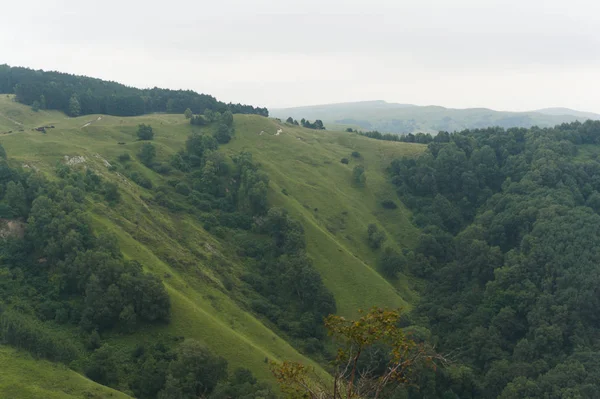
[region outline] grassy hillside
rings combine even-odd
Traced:
[[[124,399],[130,397],[122,393],[98,384],[67,368],[66,366],[32,358],[30,355],[5,346],[0,346],[0,397],[5,398],[34,399],[42,398],[47,399]]]
[[[418,106],[403,104],[395,104],[382,101],[370,101],[364,102],[321,105],[271,110],[271,115],[285,120],[289,116],[299,120],[305,118],[310,120],[321,119],[328,128],[341,130],[349,127],[360,130],[377,130],[381,132],[398,133],[409,133],[413,132],[436,133],[440,131],[459,131],[464,129],[479,128],[498,126],[506,128],[513,127],[529,127],[533,126],[548,127],[567,122],[590,119],[600,119],[600,115],[563,109],[559,112],[544,110],[528,112],[512,112],[498,111],[482,108],[460,109],[454,109],[437,106]]]
[[[186,139],[191,133],[203,129],[192,125],[181,115],[156,114],[131,118],[96,115],[69,119],[59,112],[35,112],[2,96],[0,104],[0,140],[11,158],[25,167],[36,169],[52,178],[56,162],[73,162],[73,157],[85,157],[82,164],[118,184],[123,199],[115,208],[90,199],[88,209],[98,231],[109,231],[116,234],[125,257],[139,260],[147,269],[163,279],[172,300],[172,322],[167,326],[157,326],[131,336],[114,336],[113,344],[149,341],[166,334],[197,339],[228,360],[232,368],[240,366],[250,368],[259,379],[271,378],[264,358],[273,360],[292,359],[312,363],[258,318],[225,287],[216,274],[224,270],[238,276],[245,268],[233,249],[204,230],[200,222],[191,217],[172,213],[161,207],[150,206],[140,198],[149,193],[120,174],[108,171],[108,167],[121,153],[128,152],[134,157],[141,145],[135,138],[136,126],[142,122],[154,126],[158,159],[163,161],[183,147]],[[417,233],[409,222],[409,213],[399,202],[397,210],[384,210],[378,202],[383,198],[395,198],[394,189],[386,180],[384,170],[392,158],[404,154],[419,154],[425,147],[410,144],[382,142],[344,133],[322,132],[284,126],[281,134],[275,135],[281,125],[265,117],[240,115],[235,118],[236,135],[230,144],[221,147],[230,154],[248,149],[269,175],[271,203],[285,207],[304,224],[309,252],[326,285],[334,293],[340,314],[351,315],[358,309],[373,306],[408,307],[413,295],[410,282],[403,277],[389,283],[374,270],[376,255],[366,246],[366,231],[368,223],[377,223],[388,236],[390,245],[413,246]],[[366,167],[367,181],[364,187],[353,187],[350,176],[353,166],[360,163]],[[157,174],[134,160],[131,167],[153,181],[155,185],[166,184],[167,177]],[[55,125],[45,134],[33,130],[40,125]],[[339,162],[342,156],[351,159],[348,166]],[[350,157],[351,151],[359,151],[361,158]]]

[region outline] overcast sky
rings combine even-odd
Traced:
[[[153,86],[190,89],[211,94],[222,100],[272,107],[279,107],[379,99],[395,102],[454,107],[486,107],[503,110],[525,110],[556,106],[562,106],[600,113],[600,1],[594,0],[305,0],[194,0],[146,1],[114,0],[93,1],[75,0],[34,1],[4,1],[0,11],[0,63],[61,71],[108,79],[139,87]]]

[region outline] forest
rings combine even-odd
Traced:
[[[157,88],[141,89],[130,87],[114,82],[99,79],[56,72],[37,71],[27,68],[0,65],[0,94],[15,94],[17,101],[36,109],[44,109],[61,110],[71,117],[90,114],[103,114],[119,116],[133,116],[156,112],[182,113],[189,108],[195,113],[201,113],[206,109],[222,113],[226,111],[242,114],[256,114],[268,117],[268,109],[246,105],[220,102],[210,95],[200,94],[190,90],[173,90]]]
[[[425,154],[415,159],[396,159],[388,169],[400,197],[414,212],[414,221],[422,230],[416,250],[404,252],[399,268],[423,279],[425,283],[420,302],[406,319],[427,329],[438,351],[447,355],[453,362],[451,367],[425,371],[418,376],[418,388],[410,389],[410,397],[477,398],[564,398],[569,397],[594,398],[600,390],[598,316],[600,276],[597,271],[600,258],[600,164],[597,145],[600,141],[600,121],[559,125],[554,128],[509,129],[493,128],[438,135],[429,145]]]

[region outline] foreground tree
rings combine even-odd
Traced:
[[[297,362],[272,363],[272,371],[279,383],[283,392],[291,398],[329,399],[376,398],[410,382],[414,369],[427,365],[435,367],[436,363],[444,363],[445,359],[424,345],[407,338],[402,329],[398,327],[401,312],[374,308],[356,320],[348,320],[340,316],[331,315],[325,319],[325,326],[338,345],[337,354],[333,362],[333,382],[322,380],[311,368]],[[363,361],[368,352],[383,350],[384,366],[367,364]]]

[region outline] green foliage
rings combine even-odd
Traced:
[[[202,115],[195,115],[190,118],[190,124],[192,125],[199,126],[203,126],[208,124],[209,123],[207,119]]]
[[[230,127],[223,123],[218,126],[216,132],[215,130],[214,136],[216,140],[219,144],[224,144],[228,143],[231,139],[232,133],[232,131]]]
[[[227,110],[222,114],[220,119],[221,123],[225,125],[230,128],[233,126],[233,115],[231,111]]]
[[[462,397],[504,398],[521,397],[590,397],[599,390],[597,367],[596,309],[598,305],[594,287],[600,284],[596,276],[600,245],[598,184],[596,178],[600,165],[596,159],[577,159],[580,144],[597,143],[600,139],[600,122],[565,124],[552,129],[485,129],[438,135],[419,160],[394,160],[391,169],[393,180],[404,200],[415,212],[415,222],[425,227],[414,252],[407,255],[408,267],[416,274],[426,278],[426,287],[414,316],[431,330],[442,351],[459,351],[458,361],[473,369],[473,374],[466,379],[443,370],[434,377],[434,391]]]
[[[127,152],[123,152],[125,153],[120,154],[117,158],[119,162],[123,162],[123,163],[127,162],[131,160],[131,157],[129,153]]]
[[[369,246],[373,249],[378,249],[385,240],[386,238],[384,233],[380,231],[376,224],[368,224],[367,235]]]
[[[140,148],[140,149],[138,153],[138,157],[142,163],[148,167],[152,167],[153,164],[156,156],[156,150],[155,146],[150,143],[144,143]]]
[[[393,200],[387,199],[383,200],[381,202],[382,207],[386,209],[397,209],[398,207],[396,203]]]
[[[122,116],[132,116],[155,112],[165,112],[182,114],[188,108],[193,112],[198,114],[206,109],[219,112],[228,111],[239,114],[254,114],[269,116],[267,109],[248,105],[225,103],[218,101],[212,96],[187,90],[173,90],[157,88],[149,89],[139,89],[112,82],[87,77],[55,72],[47,72],[18,67],[9,67],[3,64],[0,68],[0,92],[10,94],[15,93],[17,101],[31,106],[34,101],[39,101],[41,109],[53,109],[60,110],[72,116],[91,114],[104,114]]]
[[[106,201],[114,205],[115,204],[119,202],[121,197],[118,187],[115,183],[106,183],[104,186],[104,197]]]
[[[318,130],[325,130],[325,126],[324,126],[322,121],[318,119],[314,122],[312,123],[306,119],[302,118],[301,123],[300,121],[301,126],[306,128]],[[293,123],[297,125],[297,122]]]
[[[353,151],[351,154],[352,157],[355,158],[361,158],[361,154],[357,151]]]
[[[360,165],[358,165],[353,168],[352,175],[352,181],[356,184],[360,186],[364,185],[366,182],[366,178],[364,166]]]
[[[31,107],[32,111],[37,112],[39,111],[41,106],[39,102],[40,101],[35,100],[32,105]]]
[[[348,164],[349,162],[348,158],[342,158],[340,162],[343,164]]]
[[[74,93],[69,100],[68,109],[68,114],[73,117],[78,117],[81,113],[81,106],[78,98]]]
[[[54,184],[37,175],[23,175],[21,171],[6,169],[8,181],[5,198],[11,208],[18,210],[20,216],[27,219],[24,236],[9,237],[0,243],[0,254],[4,260],[0,272],[7,284],[0,283],[0,305],[1,321],[3,341],[28,350],[37,355],[54,360],[69,362],[79,356],[72,342],[64,340],[47,327],[47,323],[78,325],[85,331],[104,331],[114,328],[132,331],[136,324],[169,320],[170,301],[160,280],[144,273],[140,264],[134,261],[125,261],[113,236],[94,236],[82,205],[86,192],[104,193],[107,200],[114,201],[119,195],[115,184],[102,182],[99,176],[88,169],[85,174],[76,172],[64,165],[57,169],[62,179]]]
[[[79,356],[81,349],[70,341],[66,341],[59,335],[46,328],[42,322],[34,318],[13,310],[0,311],[0,342],[14,346],[28,351],[35,356],[45,358],[54,361],[68,363],[74,360]]]
[[[406,263],[404,256],[393,249],[387,246],[380,255],[377,264],[378,268],[386,277],[393,278],[400,272],[404,270]]]
[[[138,127],[136,134],[139,139],[142,140],[152,140],[154,136],[154,134],[153,129],[151,125],[141,124]]]
[[[186,108],[185,112],[184,110],[184,115],[186,119],[191,119],[193,117],[193,113],[191,109],[190,108]]]

